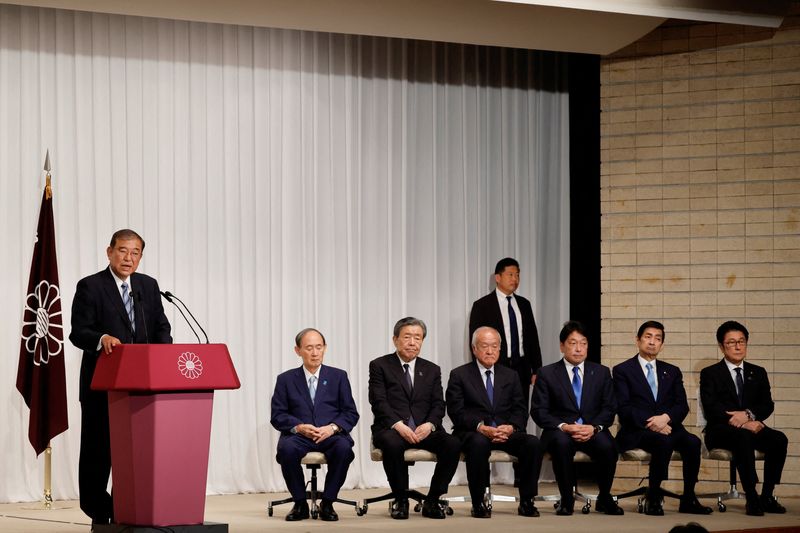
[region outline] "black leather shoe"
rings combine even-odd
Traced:
[[[288,521],[297,521],[309,518],[309,508],[308,504],[305,500],[300,502],[295,502],[290,512],[286,515],[285,520]]]
[[[443,519],[446,517],[444,511],[437,501],[433,501],[425,500],[422,505],[421,515],[425,517],[435,519]]]
[[[491,512],[485,504],[482,502],[476,505],[474,503],[471,510],[471,516],[475,518],[491,518]]]
[[[765,513],[784,514],[787,512],[786,508],[780,504],[774,496],[770,496],[768,497],[762,497],[760,501],[760,505],[762,509]]]
[[[606,497],[597,499],[596,510],[603,513],[607,515],[623,515],[624,511],[611,496]],[[663,515],[663,509],[662,512]]]
[[[538,517],[541,515],[532,500],[524,500],[519,503],[518,509],[518,514],[522,516],[531,517]]]
[[[648,497],[646,497],[644,503],[644,514],[651,516],[663,516],[664,514],[663,507],[660,498],[659,499]]]
[[[395,499],[392,505],[391,518],[396,519],[409,519],[409,504],[408,499],[399,499]]]
[[[760,499],[751,499],[753,500],[748,499],[745,506],[746,514],[750,516],[764,516],[764,511],[761,506]]]
[[[328,500],[323,499],[321,502],[319,517],[322,521],[338,521],[339,518],[333,507],[333,502]]]
[[[679,512],[688,514],[707,515],[713,512],[712,508],[701,504],[696,497],[693,496],[689,498],[681,498],[679,506]]]
[[[573,514],[574,510],[574,502],[570,503],[559,502],[559,503],[556,509],[556,515],[561,516],[569,516]]]

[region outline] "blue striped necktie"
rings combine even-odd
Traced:
[[[122,291],[122,300],[130,322],[132,330],[135,332],[135,318],[133,305],[133,301],[130,294],[128,290],[128,284],[123,282],[121,285]]]

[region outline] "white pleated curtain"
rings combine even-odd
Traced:
[[[299,364],[292,338],[302,327],[317,326],[328,338],[327,364],[347,369],[362,418],[354,433],[356,456],[346,486],[386,486],[383,469],[369,460],[368,360],[391,351],[391,328],[396,320],[409,314],[425,320],[430,330],[422,354],[442,365],[444,376],[468,358],[466,323],[471,302],[491,289],[494,262],[509,254],[522,262],[521,293],[533,298],[547,360],[556,359],[558,326],[568,314],[568,98],[564,88],[565,62],[560,55],[472,46],[185,22],[0,5],[0,280],[2,303],[0,374],[6,384],[0,501],[32,500],[41,496],[43,466],[26,440],[28,411],[14,387],[22,310],[43,179],[40,172],[47,147],[51,154],[60,273],[66,325],[77,280],[106,266],[105,248],[114,229],[131,226],[145,237],[147,245],[140,268],[188,303],[214,342],[227,342],[242,383],[241,390],[216,393],[208,493],[286,490],[274,457],[278,434],[269,426],[270,398],[277,373]],[[80,413],[77,388],[80,352],[69,344],[66,351],[70,430],[54,440],[54,497],[76,498]],[[179,315],[167,306],[176,341],[195,341]],[[422,464],[412,471],[412,483],[426,483],[431,470]]]

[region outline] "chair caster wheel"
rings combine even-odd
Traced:
[[[414,512],[421,512],[422,506],[420,503],[416,503],[414,507]]]
[[[641,514],[644,512],[644,507],[642,499],[638,499],[637,502],[637,511],[640,515]]]
[[[454,511],[452,507],[448,506],[447,506],[445,510],[446,515],[451,516],[454,514]]]
[[[366,514],[367,506],[365,505],[363,506],[356,506],[356,508],[355,508],[357,516],[364,516],[362,515]]]
[[[589,514],[590,510],[590,507],[588,503],[582,507],[581,510],[582,514]]]
[[[718,508],[719,512],[726,512],[727,508],[727,507],[724,503],[720,502],[718,502]]]
[[[273,515],[273,507],[270,505],[269,504],[267,511],[269,517],[272,517]]]

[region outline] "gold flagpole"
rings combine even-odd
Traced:
[[[44,506],[46,510],[51,510],[53,501],[52,494],[52,450],[51,443],[48,441],[48,446],[44,453],[45,457],[44,472]],[[43,168],[46,173],[46,179],[45,192],[47,200],[52,198],[51,177],[51,168],[49,156],[49,148],[46,152],[46,157]]]
[[[44,506],[46,510],[52,509],[53,500],[52,496],[51,477],[51,473],[52,449],[49,442],[48,445],[44,453],[45,457],[44,486]]]

